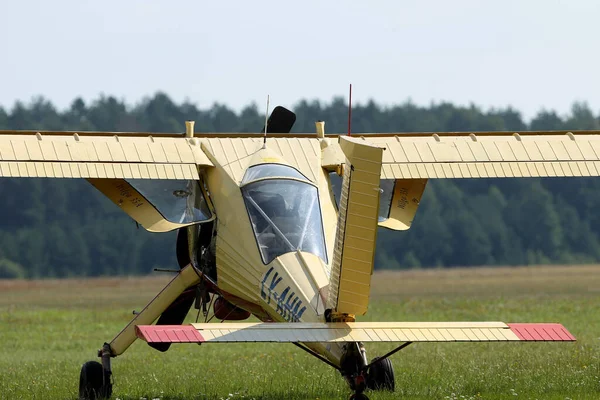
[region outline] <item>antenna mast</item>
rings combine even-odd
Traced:
[[[352,84],[350,84],[349,87],[349,95],[348,114],[348,136],[351,136],[351,126],[352,106]]]

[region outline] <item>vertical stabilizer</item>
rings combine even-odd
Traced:
[[[361,140],[342,136],[340,140],[340,146],[346,158],[344,169],[334,252],[327,307],[340,314],[362,315],[366,313],[369,301],[371,277],[373,269],[375,246],[377,230],[380,189],[379,189],[383,149],[365,143]]]

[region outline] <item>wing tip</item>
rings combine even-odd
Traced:
[[[576,341],[576,339],[562,324],[556,323],[509,323],[508,326],[513,333],[522,341]]]

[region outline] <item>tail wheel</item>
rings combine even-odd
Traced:
[[[79,385],[79,400],[97,400],[110,398],[112,391],[112,385],[110,382],[110,376],[105,376],[105,374],[102,366],[99,362],[93,361],[84,363],[81,369]],[[106,385],[103,383],[106,381]]]
[[[369,369],[367,383],[367,388],[374,390],[385,390],[393,392],[395,388],[394,370],[391,362],[388,358],[380,359],[377,357],[372,360],[373,363]]]

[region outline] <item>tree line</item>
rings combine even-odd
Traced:
[[[379,231],[375,267],[388,269],[492,265],[509,265],[599,262],[600,255],[600,179],[593,178],[505,179],[430,180],[411,230],[405,232]],[[174,248],[175,233],[151,234],[140,228],[107,199],[84,180],[0,179],[0,278],[22,278],[144,274],[156,267],[172,267],[176,264]],[[184,120],[195,120],[197,130],[207,132],[256,132],[263,126],[264,116],[254,103],[237,112],[222,104],[215,104],[207,109],[200,109],[190,102],[176,104],[165,93],[157,93],[132,107],[112,96],[102,96],[89,104],[77,97],[66,110],[59,110],[49,101],[40,97],[26,104],[18,102],[9,109],[0,107],[0,129],[76,130],[182,132]],[[362,132],[577,130],[600,129],[600,118],[584,103],[575,103],[569,115],[560,115],[553,111],[541,110],[528,124],[518,111],[510,107],[484,110],[474,105],[461,107],[446,103],[433,103],[428,106],[419,106],[409,102],[385,107],[371,101],[353,107],[353,132]],[[344,98],[335,98],[329,102],[303,100],[291,107],[298,117],[293,132],[313,132],[315,120],[325,120],[327,132],[345,132],[347,122],[347,106]]]

